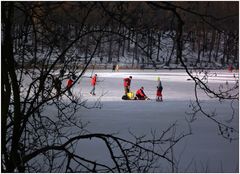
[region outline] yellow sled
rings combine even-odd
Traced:
[[[134,94],[134,92],[131,92],[127,93],[127,95],[123,95],[122,98],[124,100],[136,100],[136,98]]]
[[[133,100],[135,98],[134,93],[135,92],[129,92],[128,94],[127,92],[127,97],[131,100]]]

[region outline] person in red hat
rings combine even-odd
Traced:
[[[96,95],[95,92],[95,88],[97,80],[97,74],[95,74],[91,79],[91,84],[93,88],[92,89],[90,92],[91,95]]]
[[[130,88],[132,76],[129,76],[129,78],[124,78],[124,87],[125,95],[128,95],[126,94],[130,92]]]
[[[141,88],[137,90],[136,95],[137,99],[140,100],[149,100],[149,99],[144,92],[144,87],[141,87]]]

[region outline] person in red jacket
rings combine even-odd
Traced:
[[[130,87],[132,76],[129,76],[129,78],[124,78],[124,87],[125,95],[128,95],[126,94],[130,92]]]
[[[137,90],[136,95],[137,99],[140,100],[149,100],[149,99],[146,95],[143,90],[144,90],[144,87],[141,87],[141,88]]]
[[[95,92],[95,88],[97,80],[97,74],[95,74],[91,79],[91,84],[93,87],[91,91],[90,92],[91,95],[96,95]]]
[[[228,67],[228,71],[231,72],[232,72],[234,68],[232,67],[234,66],[230,65]]]
[[[163,101],[162,97],[162,93],[163,87],[159,76],[158,78],[158,83],[156,95],[156,101]]]
[[[67,82],[67,87],[68,95],[71,96],[72,96],[72,93],[70,89],[71,88],[73,84],[73,80],[70,78]]]

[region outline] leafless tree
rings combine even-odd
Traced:
[[[194,82],[195,86],[194,90],[195,92],[195,98],[196,98],[195,102],[191,103],[190,106],[192,110],[191,114],[190,122],[196,120],[196,114],[199,113],[216,123],[218,125],[219,133],[221,136],[231,141],[234,140],[238,140],[238,127],[233,126],[233,119],[237,119],[236,118],[238,114],[236,110],[238,109],[232,105],[238,103],[239,99],[239,79],[237,74],[233,74],[234,79],[234,83],[230,84],[226,81],[226,85],[220,85],[217,89],[211,86],[208,82],[209,78],[213,77],[218,75],[202,68],[201,70],[196,69],[193,71],[190,69],[184,60],[184,56],[182,54],[183,49],[184,51],[183,42],[184,38],[183,33],[185,23],[181,14],[182,11],[193,14],[198,17],[202,19],[206,24],[224,34],[226,34],[225,31],[218,27],[211,24],[209,20],[213,19],[220,20],[213,16],[199,13],[185,8],[178,5],[174,3],[164,2],[146,2],[151,6],[158,10],[159,9],[165,9],[172,12],[177,18],[177,30],[176,35],[177,47],[177,51],[176,55],[179,60],[189,76]],[[230,115],[230,119],[226,121],[217,118],[217,112],[214,108],[213,111],[206,111],[203,106],[198,96],[200,91],[204,92],[208,98],[213,99],[220,102],[229,101],[232,112]]]
[[[164,46],[162,42],[160,43],[155,30],[145,39],[145,34],[151,27],[159,28],[153,20],[136,20],[136,15],[146,18],[155,16],[159,10],[166,12],[164,16],[172,16],[172,32],[161,36],[172,38],[175,44],[172,51],[176,51],[176,63],[180,62],[189,76],[195,83],[195,92],[196,100],[190,104],[192,111],[189,123],[196,119],[196,115],[200,112],[218,125],[219,134],[231,141],[238,138],[238,128],[234,128],[231,124],[237,113],[233,105],[238,99],[238,75],[235,76],[235,83],[231,85],[227,83],[214,90],[207,80],[214,75],[205,70],[190,70],[183,56],[184,45],[188,40],[185,34],[187,20],[183,14],[190,14],[204,22],[204,29],[211,28],[218,32],[219,39],[222,35],[227,38],[223,48],[221,44],[221,39],[217,42],[216,49],[224,49],[224,61],[229,61],[232,55],[237,55],[237,47],[236,34],[228,33],[216,24],[210,23],[215,20],[222,21],[224,17],[219,18],[183,7],[177,3],[161,2],[141,2],[141,8],[137,9],[132,3],[93,2],[2,2],[2,116],[1,131],[2,153],[2,172],[153,172],[159,167],[160,163],[165,163],[170,166],[172,172],[177,171],[177,162],[174,158],[174,146],[181,140],[192,133],[191,129],[187,132],[176,134],[176,123],[172,124],[161,134],[152,131],[151,137],[134,135],[132,140],[123,139],[114,134],[90,133],[87,129],[87,124],[82,122],[77,111],[83,107],[89,108],[102,106],[98,103],[91,107],[82,97],[70,96],[66,93],[68,89],[65,84],[62,84],[60,90],[56,88],[56,78],[63,82],[74,76],[73,86],[80,80],[94,58],[103,51],[113,55],[113,46],[107,51],[101,50],[110,45],[108,41],[118,41],[122,38],[122,53],[125,53],[126,43],[134,43],[135,55],[142,53],[145,57],[145,62],[155,63],[154,57],[159,58],[152,49],[157,42],[158,50]],[[99,140],[104,143],[107,149],[106,154],[111,160],[111,165],[89,159],[81,155],[76,149],[78,143],[86,140],[92,141]],[[226,122],[218,119],[215,111],[209,113],[203,107],[198,95],[199,90],[205,92],[207,96],[220,102],[230,101],[232,112],[230,119]],[[199,30],[199,45],[198,49],[200,58],[202,43],[206,41],[206,36],[202,36]],[[212,40],[209,54],[210,58],[215,38],[212,34]],[[65,31],[72,31],[69,27],[74,27],[74,35]],[[227,45],[232,42],[236,44],[231,48]],[[45,111],[52,110],[51,116]],[[144,15],[146,9],[149,15]],[[111,26],[107,25],[111,22]]]
[[[115,32],[107,28],[85,27],[95,18],[97,9],[102,6],[95,2],[82,2],[72,3],[54,2],[50,3],[46,2],[2,2],[2,9],[2,110],[1,143],[2,141],[1,164],[2,172],[124,172],[150,172],[155,170],[162,163],[171,166],[175,165],[170,155],[173,148],[177,143],[185,137],[191,134],[191,132],[184,132],[172,135],[172,130],[176,128],[175,123],[166,128],[161,134],[154,132],[149,136],[133,136],[132,140],[123,139],[113,134],[91,133],[87,131],[87,124],[82,122],[77,111],[83,107],[89,108],[94,107],[100,107],[100,105],[89,106],[81,97],[70,96],[66,93],[69,88],[64,84],[56,86],[56,78],[63,82],[71,77],[73,78],[73,84],[70,89],[80,80],[97,52],[99,45],[107,35],[105,34]],[[106,155],[111,160],[111,164],[107,164],[84,157],[77,149],[78,142],[88,140],[92,141],[99,140],[105,144],[106,148]],[[66,34],[66,20],[74,21],[78,27],[73,38],[70,33]],[[85,63],[79,71],[79,61],[80,57],[75,56],[76,47],[82,50]],[[20,28],[18,36],[14,37],[15,25],[25,24]],[[104,26],[110,21],[107,18],[100,23]],[[63,16],[71,9],[73,16]],[[79,17],[76,12],[79,8],[83,8]],[[87,48],[84,42],[87,36]],[[121,32],[117,34],[121,37]]]

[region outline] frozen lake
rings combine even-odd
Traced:
[[[83,99],[88,100],[87,105],[92,106],[96,102],[100,102],[101,109],[81,109],[77,115],[85,122],[89,122],[88,129],[91,133],[117,133],[118,137],[131,138],[129,131],[137,135],[149,135],[153,130],[160,133],[170,125],[176,122],[177,126],[177,133],[188,132],[188,125],[186,121],[187,116],[186,113],[192,111],[189,107],[190,101],[195,99],[194,92],[194,83],[189,78],[185,72],[181,70],[143,71],[126,71],[114,72],[103,70],[95,70],[93,73],[90,69],[79,82],[81,83],[76,84],[73,89],[74,95],[82,95]],[[239,144],[238,140],[230,142],[219,135],[218,126],[212,121],[198,113],[196,119],[191,125],[193,134],[185,138],[174,147],[175,158],[179,161],[178,166],[179,172],[238,172],[239,156]],[[216,119],[224,122],[231,118],[232,110],[230,106],[230,102],[226,101],[220,104],[217,100],[209,99],[203,92],[199,91],[199,98],[202,102],[203,108],[210,112],[215,110],[217,114]],[[124,92],[123,85],[123,78],[128,77],[130,74],[133,78],[131,84],[131,91],[135,92],[142,86],[144,86],[146,95],[152,99],[148,101],[123,101],[121,98]],[[77,149],[81,149],[82,154],[91,159],[102,161],[107,163],[107,158],[103,152],[103,145],[98,142],[81,142]],[[234,73],[230,73],[226,71],[215,71],[213,76],[209,79],[209,85],[216,89],[220,84],[224,85],[227,81],[230,86],[234,83]],[[164,102],[156,102],[155,97],[157,82],[157,77],[160,77],[163,85],[163,98]],[[89,95],[91,88],[89,75],[97,73],[98,81],[96,88],[96,96]],[[237,101],[232,104],[236,111],[234,119],[230,125],[238,130],[239,125],[238,118],[239,105]],[[171,172],[170,166],[161,166],[163,167],[155,172]]]

